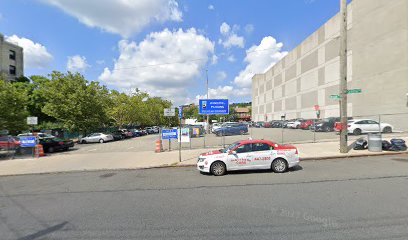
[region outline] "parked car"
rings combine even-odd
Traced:
[[[114,131],[110,133],[113,137],[113,140],[116,141],[124,139],[125,137],[123,134],[123,132],[118,130],[119,131]]]
[[[310,120],[306,120],[301,123],[299,127],[301,129],[305,130],[309,130],[314,123],[318,121],[317,119],[308,119]]]
[[[211,127],[211,132],[214,133],[214,131],[221,127],[222,124],[220,123],[213,123]]]
[[[348,130],[349,132],[354,134],[355,135],[359,135],[363,133],[377,132],[378,133],[380,131],[386,133],[391,133],[393,130],[393,126],[389,124],[375,121],[370,119],[356,119],[354,120],[349,120],[348,123]]]
[[[37,136],[39,138],[51,138],[55,137],[55,136],[45,133],[39,132],[36,132],[32,133],[24,133],[16,135],[19,137],[24,136]]]
[[[274,121],[272,124],[272,128],[283,128],[285,121],[279,120],[278,121]]]
[[[297,120],[289,120],[286,124],[286,126],[284,127],[289,128],[296,128],[294,127],[295,125],[295,121]]]
[[[242,135],[248,133],[248,126],[244,124],[238,123],[234,123],[230,124],[226,124],[222,125],[222,127],[218,129],[214,132],[217,136],[238,135],[240,134]]]
[[[102,143],[112,141],[114,140],[113,136],[109,134],[103,133],[93,133],[79,139],[79,142],[83,144],[90,143],[95,143],[97,142]]]
[[[146,127],[145,130],[146,130],[148,134],[154,134],[159,133],[158,129],[156,129],[152,127]]]
[[[318,122],[314,124],[314,128],[313,125],[312,125],[310,129],[315,131],[318,132],[329,132],[334,131],[334,126],[336,121],[337,123],[340,119],[337,117],[328,117],[330,118],[325,118],[321,121]]]
[[[202,154],[198,157],[197,168],[200,172],[210,173],[217,176],[223,175],[228,171],[241,170],[270,169],[276,172],[281,173],[286,171],[290,168],[299,164],[299,155],[296,147],[289,145],[280,145],[271,141],[265,140],[243,140],[234,143],[227,147],[227,148]]]
[[[265,122],[263,126],[265,128],[272,128],[273,124],[273,122],[271,121],[269,122]]]
[[[340,132],[341,128],[342,130],[342,125],[340,121],[340,118],[339,121],[335,122],[334,127],[334,131],[339,132]],[[348,117],[348,120],[353,120],[353,117]]]
[[[65,151],[70,149],[69,148],[74,146],[74,142],[71,140],[64,140],[56,137],[50,138],[46,137],[48,138],[39,138],[39,145],[40,143],[43,147],[44,152],[47,152],[52,153],[56,151],[61,151],[61,150]]]
[[[119,129],[119,131],[121,131],[123,136],[125,137],[123,138],[131,138],[133,137],[133,133],[130,131],[126,129]]]
[[[0,135],[0,159],[2,156],[6,156],[13,153],[20,147],[20,143],[19,139],[16,138],[9,135]]]

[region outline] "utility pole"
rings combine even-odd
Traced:
[[[347,139],[348,135],[347,122],[348,118],[347,117],[347,0],[340,0],[340,19],[341,17],[340,26],[340,78],[339,91],[340,99],[339,103],[340,117],[341,125],[342,127],[340,131],[340,153],[348,153],[348,144]]]
[[[207,95],[207,101],[209,98],[209,91],[208,76],[208,69],[206,69],[206,79]],[[207,113],[207,120],[206,129],[206,133],[209,133],[209,116]]]

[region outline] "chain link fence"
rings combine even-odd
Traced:
[[[247,133],[243,134],[228,136],[217,136],[211,133],[195,136],[190,138],[190,142],[182,143],[181,145],[182,149],[219,148],[221,148],[236,141],[245,140],[249,138],[256,139],[265,139],[274,141],[283,144],[290,144],[311,143],[339,141],[339,131],[341,127],[339,124],[340,119],[336,117],[317,120],[308,126],[302,128],[301,124],[303,120],[298,119],[300,123],[297,123],[291,127],[271,127],[274,126],[282,126],[278,124],[265,124],[266,127],[249,127]],[[362,115],[358,115],[349,117],[349,122],[348,126],[349,134],[348,136],[349,144],[362,137],[367,137],[368,133],[376,133],[381,132],[383,138],[387,139],[408,137],[408,113],[400,113],[396,114]],[[179,145],[177,140],[165,140],[163,143],[163,150],[177,150]],[[284,121],[287,123],[292,121]]]

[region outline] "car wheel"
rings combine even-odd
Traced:
[[[244,135],[245,132],[242,130],[240,130],[240,135]]]
[[[392,133],[392,128],[390,127],[385,127],[383,130],[384,133]]]
[[[49,153],[51,153],[55,152],[55,149],[53,147],[49,147],[48,150]]]
[[[357,128],[355,130],[354,128],[353,134],[356,135],[360,135],[361,133],[361,129]]]
[[[99,143],[104,143],[104,141],[105,140],[101,139],[100,138]]]
[[[225,174],[226,172],[226,167],[224,163],[220,161],[215,161],[217,162],[214,162],[211,166],[210,170],[213,175],[217,176],[221,176]]]
[[[87,143],[84,139],[83,141],[82,139],[81,144],[86,144]]]
[[[325,128],[325,132],[330,132],[331,130],[329,126],[326,126]]]
[[[286,160],[281,158],[277,158],[272,162],[271,169],[276,173],[282,173],[286,171],[287,171],[288,167],[287,161]]]

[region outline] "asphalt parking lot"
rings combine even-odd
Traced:
[[[104,171],[47,174],[0,177],[0,231],[2,240],[23,239],[234,239],[397,239],[408,239],[408,214],[406,185],[408,181],[407,155],[385,156],[302,162],[300,166],[286,173],[276,174],[269,171],[248,171],[231,173],[221,177],[199,174],[194,167],[152,169],[148,170]]]
[[[218,137],[213,134],[208,134],[204,137],[196,138],[191,138],[191,143],[182,143],[182,149],[212,148],[230,144],[236,141],[247,139],[251,137],[255,139],[266,139],[278,142],[279,143],[288,143],[292,144],[301,143],[306,143],[332,141],[339,139],[339,135],[335,132],[313,132],[308,130],[292,129],[260,128],[250,128],[248,134],[242,135]],[[151,151],[155,151],[155,142],[159,136],[158,134],[144,136],[106,143],[77,144],[70,151],[57,153],[55,154],[85,153],[100,152],[130,152]],[[383,134],[383,137],[391,138],[390,137],[406,136],[406,133],[392,133],[390,134]],[[178,142],[172,139],[170,146],[171,150],[178,150]],[[166,140],[162,142],[164,151],[169,151],[169,141]],[[348,140],[355,140],[361,137],[367,138],[367,135],[354,136],[350,135]]]

